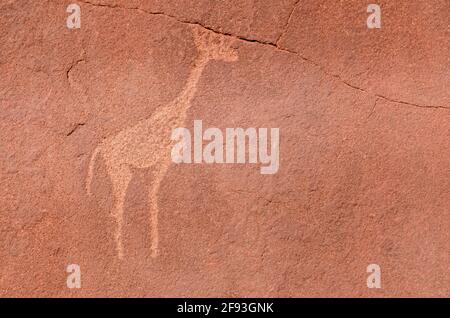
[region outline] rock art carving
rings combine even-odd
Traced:
[[[168,104],[159,108],[148,118],[142,120],[133,126],[125,129],[114,135],[103,140],[94,150],[89,164],[86,187],[88,194],[92,194],[91,186],[97,156],[100,155],[104,161],[112,184],[114,200],[114,210],[112,214],[117,223],[115,238],[118,259],[123,259],[124,255],[122,236],[124,205],[128,186],[132,178],[132,168],[146,168],[151,169],[152,173],[151,185],[149,190],[151,231],[151,256],[155,258],[158,254],[159,237],[158,228],[158,196],[161,184],[171,163],[170,153],[173,142],[170,137],[172,130],[185,125],[187,114],[197,90],[197,85],[204,69],[208,62],[214,60],[220,60],[230,62],[237,61],[238,57],[237,52],[232,45],[233,39],[198,27],[193,25],[192,32],[198,54],[184,88],[175,100]]]

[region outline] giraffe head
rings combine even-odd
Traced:
[[[211,31],[198,27],[193,27],[193,34],[196,47],[199,52],[205,59],[220,60],[228,62],[233,62],[238,60],[238,56],[237,49],[233,46],[234,38],[224,35],[215,33]]]

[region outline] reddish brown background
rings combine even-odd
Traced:
[[[373,1],[345,0],[260,0],[56,1],[0,0],[0,296],[7,296],[318,296],[450,296],[450,182],[449,21],[450,5],[447,0],[376,0],[382,9],[382,29],[368,30],[366,6]],[[155,108],[173,100],[181,90],[197,53],[189,30],[194,24],[236,39],[240,60],[234,63],[211,62],[203,74],[187,122],[200,118],[207,127],[281,127],[281,168],[276,175],[263,176],[255,165],[173,165],[163,182],[160,197],[160,257],[150,258],[147,190],[150,172],[138,169],[127,193],[124,235],[125,260],[116,259],[113,235],[116,226],[109,214],[112,206],[111,185],[101,160],[96,165],[94,198],[86,196],[85,183],[88,162],[95,146],[102,140],[148,116]],[[82,27],[78,31],[66,28],[66,6],[78,2],[82,11]],[[73,263],[81,265],[82,290],[69,290],[66,286],[66,266]],[[382,289],[366,288],[366,266],[372,262],[382,266]]]

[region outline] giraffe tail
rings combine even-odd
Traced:
[[[97,156],[100,151],[100,147],[96,147],[91,157],[89,164],[87,177],[86,182],[86,189],[89,196],[93,195],[92,194],[92,192],[91,185],[94,173],[95,160]]]

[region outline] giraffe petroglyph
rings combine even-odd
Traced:
[[[103,140],[94,150],[88,167],[87,184],[87,191],[90,196],[92,192],[91,186],[96,158],[99,154],[103,159],[112,183],[112,188],[114,199],[114,210],[112,214],[117,224],[115,239],[118,258],[123,259],[124,254],[122,242],[122,233],[124,206],[127,189],[132,177],[132,168],[150,168],[152,172],[152,177],[149,195],[151,234],[151,256],[155,258],[158,254],[159,235],[158,230],[158,196],[161,183],[171,163],[170,152],[173,142],[170,137],[173,129],[184,126],[189,108],[197,90],[197,85],[205,67],[210,60],[220,60],[230,62],[238,60],[237,52],[232,45],[232,39],[201,28],[196,26],[192,26],[192,32],[197,52],[197,56],[184,88],[177,98],[169,104],[158,108],[149,118],[142,120],[135,125],[121,131],[117,134]]]

